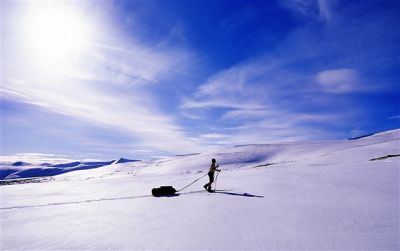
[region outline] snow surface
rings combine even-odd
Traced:
[[[77,171],[54,176],[55,182],[1,186],[1,206],[0,210],[1,228],[0,249],[44,250],[55,249],[135,250],[139,249],[166,250],[270,250],[288,249],[301,250],[307,249],[324,250],[399,250],[399,178],[400,150],[400,129],[350,141],[285,143],[269,145],[245,145],[202,154],[174,157],[151,161],[116,163],[94,169]],[[178,196],[154,198],[150,193],[152,188],[170,184],[179,189],[206,174],[211,158],[216,158],[222,169],[217,181],[217,189],[222,191],[210,194],[201,188],[207,181],[207,176],[180,192]],[[371,161],[389,155],[393,157]]]

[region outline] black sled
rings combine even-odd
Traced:
[[[176,189],[171,186],[162,186],[158,188],[153,188],[152,191],[152,195],[156,197],[169,196],[175,196],[177,191],[176,190]]]

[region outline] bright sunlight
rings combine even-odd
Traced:
[[[78,57],[83,52],[88,45],[90,40],[90,28],[89,24],[82,14],[71,6],[55,1],[53,2],[46,1],[41,4],[35,4],[30,7],[25,18],[26,27],[24,27],[29,46],[29,50],[35,58],[36,62],[44,66],[48,67],[54,64],[62,64],[66,66]]]

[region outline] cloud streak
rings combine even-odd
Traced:
[[[339,0],[285,0],[280,2],[283,7],[289,10],[294,14],[301,17],[312,18],[318,18],[324,21],[328,21],[332,18],[334,9],[336,5],[338,5]]]
[[[352,92],[360,90],[360,78],[358,72],[353,69],[336,69],[332,70],[328,70],[320,72],[317,74],[316,78],[321,87],[328,92],[335,93],[345,93]]]
[[[89,123],[105,125],[114,128],[123,130],[137,141],[132,143],[151,147],[158,150],[170,152],[181,152],[190,149],[197,150],[201,147],[189,140],[184,131],[174,120],[173,116],[166,115],[158,105],[157,100],[147,88],[148,85],[158,85],[165,76],[171,77],[184,71],[191,59],[191,53],[184,49],[178,49],[164,45],[153,48],[137,41],[130,34],[129,39],[121,32],[113,34],[101,34],[107,37],[106,42],[92,40],[91,47],[77,56],[73,64],[64,65],[38,65],[34,58],[27,58],[25,54],[13,53],[18,50],[17,45],[11,43],[13,38],[8,38],[9,43],[5,45],[12,50],[6,54],[2,62],[4,71],[1,89],[2,95],[34,105],[38,105],[53,112],[83,119]]]
[[[181,106],[184,114],[190,112],[191,116],[203,117],[222,125],[224,130],[216,130],[210,126],[210,133],[226,134],[226,143],[260,143],[269,141],[348,137],[350,132],[348,125],[357,124],[362,117],[367,116],[360,99],[354,99],[352,95],[374,94],[385,92],[390,86],[383,82],[379,84],[373,82],[371,76],[375,70],[372,66],[375,61],[374,54],[378,46],[382,57],[392,59],[391,47],[386,45],[392,34],[369,33],[381,44],[373,44],[364,39],[364,32],[370,31],[372,23],[384,29],[385,22],[391,22],[390,17],[379,22],[361,17],[356,22],[352,12],[359,7],[350,6],[340,13],[332,13],[338,2],[304,1],[286,1],[286,7],[310,16],[316,7],[320,18],[331,23],[327,26],[317,19],[310,21],[292,32],[278,47],[274,52],[267,52],[248,59],[221,71],[209,77],[190,98],[183,98]],[[349,27],[350,19],[357,24]],[[344,36],[352,33],[352,36]]]

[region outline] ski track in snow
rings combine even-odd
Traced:
[[[399,154],[399,129],[351,141],[288,143],[273,145],[253,145],[233,147],[220,152],[183,156],[154,161],[115,164],[94,169],[77,171],[55,176],[55,181],[4,186],[0,187],[1,197],[0,217],[1,221],[0,249],[37,250],[81,250],[85,249],[104,250],[268,250],[290,249],[295,250],[313,249],[318,250],[399,250],[399,177],[400,157],[395,157],[370,161],[375,158]],[[152,188],[168,184],[180,189],[206,173],[212,156],[216,158],[223,170],[219,175],[216,193],[208,193],[201,188],[208,181],[205,177],[184,190],[177,196],[154,198],[150,194]]]

